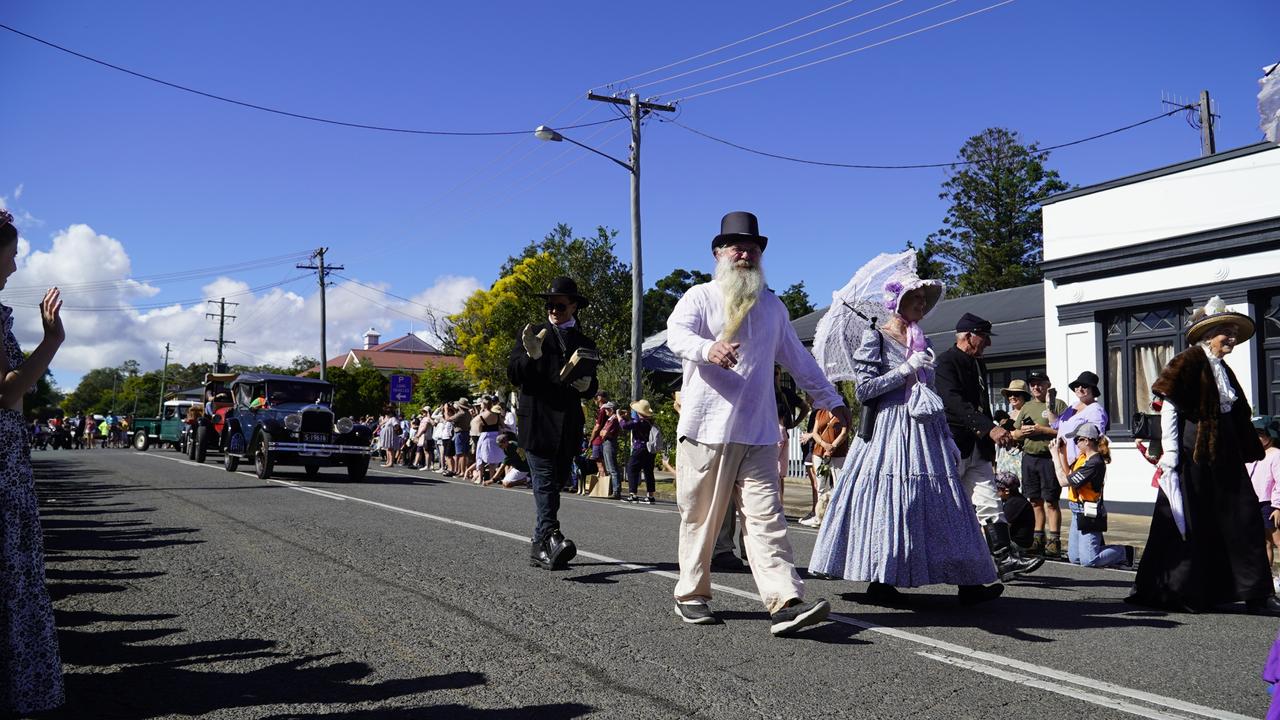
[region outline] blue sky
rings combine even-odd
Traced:
[[[621,168],[575,147],[519,137],[430,137],[334,127],[227,105],[129,77],[0,30],[0,62],[8,111],[0,119],[0,195],[21,221],[29,261],[10,286],[82,282],[222,266],[325,246],[351,279],[449,310],[475,286],[488,286],[504,258],[562,221],[585,233],[600,223],[619,230],[619,256],[629,260],[628,177]],[[583,99],[586,90],[732,42],[832,6],[833,2],[593,3],[182,3],[8,2],[0,22],[118,65],[217,94],[291,111],[362,123],[441,130],[514,130],[608,119],[612,109]],[[806,158],[873,164],[946,162],[967,137],[989,126],[1006,126],[1046,145],[1109,130],[1160,113],[1162,92],[1192,98],[1207,88],[1219,104],[1218,149],[1257,142],[1256,83],[1262,66],[1280,60],[1280,4],[1273,2],[1016,2],[810,68],[681,102],[679,122],[745,145]],[[940,226],[942,170],[869,171],[794,165],[716,145],[674,126],[650,121],[643,144],[643,215],[647,285],[676,267],[709,266],[708,244],[724,211],[756,211],[770,242],[766,269],[775,288],[802,280],[819,305],[868,257],[922,238]],[[197,303],[152,310],[67,313],[71,340],[53,367],[62,385],[72,384],[87,368],[133,358],[157,367],[164,342],[172,341],[182,362],[210,358],[213,327]],[[938,5],[941,0],[903,0],[832,29],[714,68],[638,90],[667,101],[859,47],[984,8],[997,0],[957,0],[919,16],[783,63],[691,90],[670,91],[842,38]],[[1111,138],[1056,152],[1049,161],[1070,183],[1088,184],[1198,156],[1199,134],[1177,116]],[[302,281],[244,296],[233,361],[314,355],[314,282]],[[106,307],[160,304],[249,289],[296,276],[291,260],[269,266],[174,282],[73,293],[67,305]],[[371,324],[388,337],[410,331],[421,308],[359,285],[331,292],[330,355],[352,346]],[[716,54],[631,81],[640,84],[731,57],[882,7],[884,0],[858,0]],[[621,121],[565,134],[624,158],[627,132]],[[30,317],[18,325],[25,344],[39,339]],[[20,305],[22,293],[6,289],[0,300]]]

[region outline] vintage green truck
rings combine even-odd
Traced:
[[[158,418],[135,418],[133,425],[132,447],[140,451],[146,451],[153,445],[163,446],[167,444],[179,451],[183,451],[187,435],[184,431],[189,408],[202,408],[201,403],[195,400],[174,399],[163,403],[163,415]]]

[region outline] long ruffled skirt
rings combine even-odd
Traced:
[[[932,584],[972,585],[990,583],[996,579],[995,568],[970,499],[959,478],[959,455],[943,415],[922,421],[912,419],[901,402],[880,406],[871,440],[855,440],[845,466],[837,481],[808,569],[851,580],[877,581],[900,587],[914,587]]]

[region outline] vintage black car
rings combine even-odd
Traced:
[[[359,481],[365,479],[370,459],[371,429],[346,417],[336,419],[331,407],[332,387],[329,383],[315,379],[270,374],[242,373],[230,385],[231,405],[226,411],[219,444],[224,451],[224,468],[235,472],[241,460],[253,460],[258,478],[268,479],[277,465],[301,465],[309,476],[315,476],[321,467],[345,467],[350,480]]]

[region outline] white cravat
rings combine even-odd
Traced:
[[[1229,380],[1223,360],[1213,354],[1208,346],[1201,346],[1209,360],[1214,376],[1220,398],[1220,411],[1228,414],[1238,397]]]

